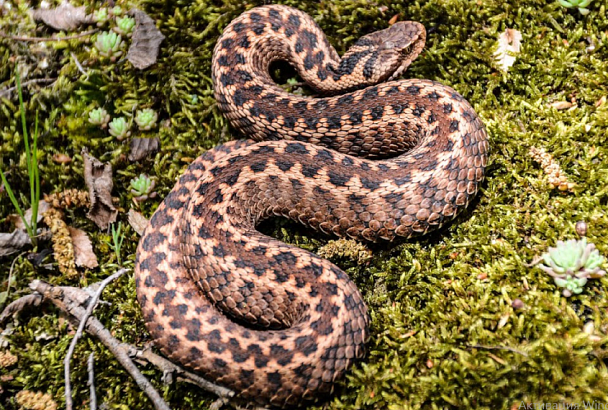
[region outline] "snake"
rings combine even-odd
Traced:
[[[426,32],[422,24],[411,21],[397,22],[385,29],[362,36],[341,58],[311,16],[297,9],[281,5],[265,5],[248,10],[230,22],[219,37],[212,58],[212,79],[216,104],[235,130],[246,137],[211,148],[191,163],[153,215],[138,244],[135,267],[136,292],[146,326],[157,348],[169,359],[236,394],[237,399],[271,408],[294,408],[328,397],[356,360],[363,358],[370,333],[370,319],[364,298],[346,273],[328,260],[257,231],[260,222],[273,217],[288,218],[324,234],[366,242],[383,242],[414,237],[437,229],[453,219],[473,200],[483,180],[489,149],[486,128],[470,104],[452,88],[427,79],[398,79],[424,47]],[[271,63],[286,60],[316,95],[294,95],[272,80]]]

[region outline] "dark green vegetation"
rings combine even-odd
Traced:
[[[585,17],[552,1],[456,0],[404,1],[287,1],[313,15],[341,53],[361,35],[387,26],[393,15],[422,22],[429,31],[426,49],[406,76],[433,79],[453,87],[470,100],[488,128],[492,152],[486,183],[468,212],[442,231],[409,243],[375,248],[371,264],[359,267],[346,260],[336,261],[354,278],[372,308],[372,333],[367,357],[355,367],[328,405],[331,409],[472,408],[508,408],[533,401],[581,403],[585,400],[608,403],[608,301],[606,297],[607,279],[589,281],[583,293],[566,300],[547,274],[526,265],[560,239],[576,238],[574,224],[581,219],[589,223],[588,237],[604,255],[608,255],[608,136],[608,104],[595,107],[596,101],[608,94],[608,18],[603,1],[594,1]],[[114,64],[94,60],[83,38],[47,45],[0,39],[0,81],[3,87],[11,86],[16,62],[30,71],[24,78],[60,77],[52,87],[34,86],[24,89],[29,124],[40,109],[39,160],[43,194],[84,186],[81,150],[85,146],[96,158],[114,164],[114,192],[124,209],[130,208],[129,180],[144,172],[157,178],[158,197],[141,205],[142,212],[149,217],[189,160],[212,146],[236,137],[215,107],[210,80],[211,52],[223,27],[246,8],[262,3],[227,0],[168,1],[152,0],[139,4],[155,19],[166,37],[158,63],[142,73],[128,63]],[[15,378],[1,384],[0,407],[17,408],[11,398],[19,389],[44,390],[63,403],[63,359],[72,336],[66,322],[50,306],[22,317],[10,338],[10,350],[20,358],[15,366],[0,371]],[[102,345],[87,336],[78,345],[72,367],[77,407],[87,408],[86,359],[90,351],[96,352],[98,396],[113,409],[152,408],[148,400]],[[137,131],[133,136],[160,136],[161,150],[154,159],[133,164],[124,159],[129,147],[87,122],[88,110],[102,106],[113,116],[130,116],[136,107],[157,109],[160,126],[144,133]],[[67,223],[90,233],[101,267],[83,274],[80,280],[69,281],[54,271],[36,268],[22,257],[15,263],[12,299],[27,292],[27,282],[38,277],[54,283],[86,286],[116,271],[116,256],[108,244],[112,239],[77,211],[67,213]],[[135,297],[133,281],[124,277],[103,293],[112,306],[98,308],[97,315],[119,339],[142,346],[149,341]],[[16,94],[0,103],[0,162],[16,192],[29,192]],[[206,409],[213,397],[184,384],[163,387],[159,370],[146,370],[174,409]],[[527,154],[531,146],[545,147],[576,185],[573,193],[561,193],[546,186],[543,171]],[[507,28],[519,29],[523,36],[522,52],[506,76],[498,70],[492,55],[498,36]],[[36,31],[23,12],[12,11],[2,18],[2,30],[14,35],[50,35],[48,31]],[[282,230],[271,224],[278,237],[315,249],[329,238],[308,239],[296,225],[288,224]],[[120,252],[125,265],[131,266],[138,237],[129,226]],[[7,231],[6,215],[15,212],[7,195],[0,193],[0,226]],[[0,261],[1,292],[5,290],[11,258]],[[592,342],[581,329],[591,320],[602,341]],[[576,98],[577,108],[559,111],[548,104]],[[70,154],[74,161],[64,166],[51,161],[54,153]],[[86,65],[88,79],[79,73],[70,52]],[[526,306],[516,310],[511,302],[518,297]],[[118,215],[126,227],[126,214]],[[41,69],[43,58],[50,66]]]

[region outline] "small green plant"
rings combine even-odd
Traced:
[[[98,108],[93,110],[89,113],[89,117],[88,122],[94,125],[98,125],[104,129],[107,127],[110,117],[106,110],[102,108]]]
[[[135,20],[130,17],[127,16],[123,17],[116,17],[116,26],[112,28],[118,34],[127,36],[131,36],[133,30],[135,25]]]
[[[130,135],[129,124],[124,117],[113,118],[109,125],[109,133],[120,141],[121,141]]]
[[[558,0],[559,4],[567,8],[577,8],[579,12],[583,15],[587,15],[590,11],[587,7],[591,4],[592,0]]]
[[[558,241],[555,248],[549,248],[548,252],[543,254],[542,258],[545,264],[539,266],[543,271],[552,276],[556,285],[564,288],[563,293],[567,298],[573,294],[580,294],[588,279],[593,278],[600,278],[607,273],[600,268],[604,261],[603,255],[601,256],[593,243],[587,243],[586,237],[579,240]]]
[[[15,195],[9,184],[3,171],[0,168],[0,175],[3,184],[9,197],[26,228],[26,230],[33,244],[36,245],[38,209],[40,198],[40,180],[38,166],[38,154],[37,150],[38,132],[38,112],[36,115],[34,130],[31,146],[27,129],[25,111],[23,100],[21,82],[18,73],[16,77],[23,133],[23,137],[25,148],[26,160],[30,189],[30,194],[31,218],[29,222],[26,220],[24,212],[20,206]]]
[[[140,130],[145,131],[149,130],[155,126],[158,118],[157,113],[153,109],[147,108],[148,109],[138,110],[136,114],[135,121],[140,129]]]
[[[141,202],[149,198],[154,198],[157,193],[153,192],[155,185],[155,180],[144,174],[140,174],[140,176],[131,180],[130,182],[131,190],[132,195],[133,193],[135,201]]]
[[[120,231],[122,230],[121,222],[118,223],[116,228],[116,224],[112,224],[111,228],[112,238],[112,243],[110,246],[114,251],[116,256],[118,265],[122,265],[121,254],[121,250],[124,239],[124,233]]]
[[[110,11],[112,15],[117,16],[119,16],[123,14],[123,11],[121,7],[119,6],[114,6]]]
[[[587,278],[583,277],[579,278],[572,276],[566,276],[566,278],[561,278],[555,277],[554,281],[557,286],[564,288],[562,292],[564,296],[568,297],[574,294],[578,294],[582,293],[584,285],[587,283]]]
[[[122,54],[122,50],[120,50],[122,44],[122,38],[120,35],[113,32],[106,31],[99,33],[95,42],[95,46],[99,52],[100,56],[114,60]]]
[[[96,23],[98,27],[102,26],[108,21],[109,17],[108,9],[104,7],[94,11],[93,14],[93,19]]]

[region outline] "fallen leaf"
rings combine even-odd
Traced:
[[[155,21],[142,11],[137,9],[132,9],[130,13],[136,19],[136,25],[132,37],[132,42],[127,54],[127,59],[137,68],[142,70],[152,65],[156,62],[160,45],[165,37],[155,25]]]
[[[64,164],[70,163],[72,160],[72,158],[66,154],[60,153],[56,153],[52,156],[52,160],[57,163]]]
[[[49,204],[43,200],[39,201],[38,209],[37,222],[40,222],[42,219],[42,214],[49,209]],[[18,229],[25,230],[25,225],[22,220],[17,214],[11,218],[14,222],[15,228]],[[30,208],[24,213],[24,217],[27,222],[30,223],[32,216],[32,208]]]
[[[549,104],[548,103],[549,107],[553,108],[557,110],[562,110],[567,109],[572,107],[574,105],[570,102],[564,101],[558,101],[554,102]]]
[[[108,228],[110,224],[115,222],[118,212],[114,206],[112,201],[111,192],[113,186],[112,175],[112,167],[110,163],[104,164],[83,150],[84,166],[84,174],[85,182],[89,190],[90,206],[87,217],[97,224],[100,228],[104,230]]]
[[[153,138],[135,138],[131,140],[131,152],[129,153],[128,160],[133,162],[142,160],[148,156],[152,155],[158,151],[160,147],[160,139],[157,137]]]
[[[20,229],[16,229],[11,233],[0,233],[0,258],[17,252],[25,246],[31,244],[30,238],[29,237],[25,230]]]
[[[75,262],[77,266],[92,269],[98,266],[98,260],[93,250],[91,240],[85,232],[79,229],[71,227],[68,227],[74,248]]]
[[[499,66],[502,71],[507,72],[509,67],[513,65],[516,59],[514,55],[520,52],[522,36],[518,30],[512,29],[507,29],[498,37],[498,47],[494,54]]]
[[[141,236],[149,223],[148,219],[147,219],[140,213],[131,208],[128,212],[128,221],[130,225],[134,230],[136,232]]]
[[[498,323],[497,328],[498,329],[500,329],[504,327],[507,323],[511,315],[507,314],[503,316],[502,316]]]
[[[85,6],[75,7],[68,3],[64,3],[53,9],[37,9],[32,11],[32,17],[36,20],[41,20],[47,25],[57,30],[62,30],[69,31],[73,30],[82,24],[88,24],[92,22],[92,18],[86,14]]]

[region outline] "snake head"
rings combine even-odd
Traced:
[[[353,51],[366,49],[372,56],[375,60],[372,69],[371,76],[374,81],[379,81],[392,80],[400,76],[423,49],[426,38],[426,30],[422,24],[414,21],[405,21],[401,22],[397,22],[388,28],[380,31],[374,32],[360,38],[349,52]]]

